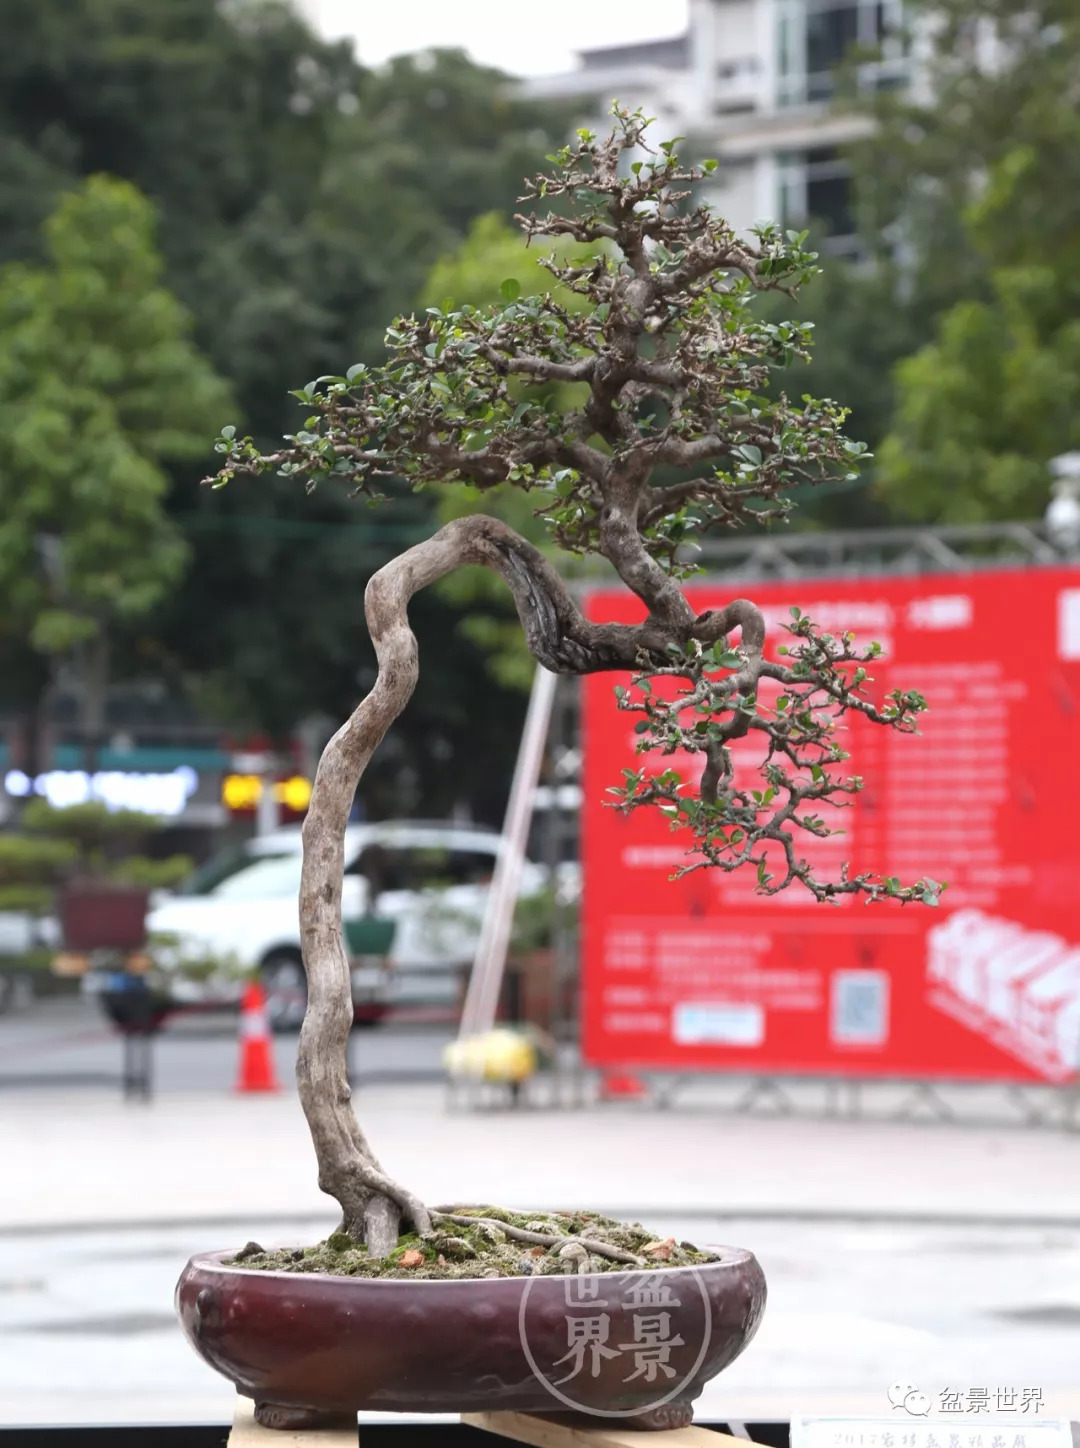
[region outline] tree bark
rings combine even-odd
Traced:
[[[653,618],[638,626],[595,624],[583,618],[561,579],[541,553],[502,522],[484,515],[456,520],[390,562],[370,579],[365,596],[365,614],[380,668],[375,686],[326,746],[320,760],[303,829],[303,863],[300,902],[301,935],[309,998],[300,1036],[297,1066],[299,1092],[317,1156],[320,1188],[341,1204],[344,1228],[375,1255],[386,1255],[395,1245],[402,1216],[422,1233],[431,1229],[430,1215],[421,1200],[385,1175],[354,1115],[347,1075],[347,1047],[353,1016],[349,963],[342,937],[341,902],[345,830],[357,786],[374,752],[411,697],[418,677],[417,643],[408,622],[407,607],[414,594],[460,566],[481,564],[499,572],[511,590],[530,650],[539,663],[556,673],[578,674],[639,667],[644,660],[664,661],[669,642],[714,638],[735,624],[730,611],[695,621],[689,608],[678,620]]]

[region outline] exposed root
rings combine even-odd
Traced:
[[[448,1221],[460,1226],[485,1226],[497,1229],[510,1239],[553,1248],[578,1247],[587,1246],[587,1251],[599,1256],[641,1267],[645,1265],[645,1259],[635,1254],[590,1236],[585,1239],[575,1236],[564,1236],[520,1228],[503,1220],[463,1215],[432,1210],[432,1218],[438,1221]]]
[[[435,1226],[428,1233],[404,1232],[384,1253],[385,1241],[360,1243],[355,1235],[341,1229],[313,1247],[265,1249],[251,1242],[235,1255],[234,1264],[246,1270],[267,1270],[402,1280],[504,1278],[615,1272],[665,1271],[709,1264],[717,1254],[690,1243],[656,1239],[642,1224],[620,1222],[589,1211],[510,1212],[495,1206],[463,1206],[428,1210]],[[396,1213],[397,1209],[386,1197],[378,1199]]]

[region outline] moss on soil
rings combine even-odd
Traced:
[[[388,1257],[377,1260],[343,1231],[337,1231],[313,1247],[266,1250],[252,1241],[225,1263],[249,1269],[395,1279],[450,1279],[555,1275],[582,1270],[592,1272],[668,1269],[714,1261],[714,1255],[687,1242],[658,1239],[639,1224],[626,1224],[588,1211],[519,1213],[492,1207],[456,1207],[452,1215],[481,1218],[566,1239],[579,1248],[564,1255],[565,1242],[550,1247],[511,1239],[499,1227],[478,1222],[475,1226],[439,1221],[429,1238],[405,1233]],[[641,1267],[589,1251],[590,1238],[634,1254],[641,1259]]]

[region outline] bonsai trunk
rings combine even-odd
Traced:
[[[418,677],[417,643],[407,621],[407,604],[417,591],[464,564],[489,566],[503,577],[512,592],[529,648],[539,663],[554,672],[578,674],[635,667],[643,657],[665,658],[668,643],[692,634],[710,642],[743,621],[744,601],[699,620],[664,621],[654,614],[642,625],[597,625],[584,619],[558,575],[539,551],[499,520],[477,514],[453,522],[387,564],[370,579],[365,596],[365,613],[380,669],[373,689],[324,748],[303,827],[303,864],[300,898],[301,941],[308,984],[308,1004],[300,1035],[297,1068],[299,1092],[317,1156],[320,1188],[342,1205],[342,1228],[376,1255],[384,1256],[394,1247],[403,1215],[421,1234],[431,1230],[431,1214],[421,1201],[384,1173],[354,1115],[347,1075],[347,1045],[353,1018],[350,971],[342,936],[341,901],[345,830],[357,786],[377,746],[410,699]]]
[[[300,900],[301,941],[308,986],[307,1007],[300,1034],[297,1067],[299,1093],[317,1156],[320,1189],[337,1199],[343,1212],[342,1228],[377,1256],[385,1256],[396,1244],[403,1212],[421,1233],[430,1230],[430,1217],[422,1202],[385,1175],[354,1115],[347,1075],[347,1044],[353,1020],[350,968],[342,936],[341,903],[345,830],[358,782],[379,743],[412,696],[418,674],[417,645],[407,619],[407,605],[414,593],[458,565],[458,551],[452,546],[440,546],[438,536],[394,560],[369,580],[364,609],[380,668],[374,688],[327,744],[320,760],[303,829],[303,861]]]

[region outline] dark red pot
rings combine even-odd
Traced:
[[[692,1403],[707,1382],[737,1357],[757,1330],[766,1298],[764,1275],[750,1252],[724,1248],[714,1263],[665,1271],[621,1271],[595,1275],[416,1281],[260,1271],[222,1265],[229,1252],[198,1255],[187,1264],[176,1289],[176,1305],[185,1333],[200,1355],[256,1403],[256,1415],[266,1426],[292,1427],[365,1411],[452,1413],[497,1410],[593,1414],[645,1428],[681,1427],[692,1418]]]

